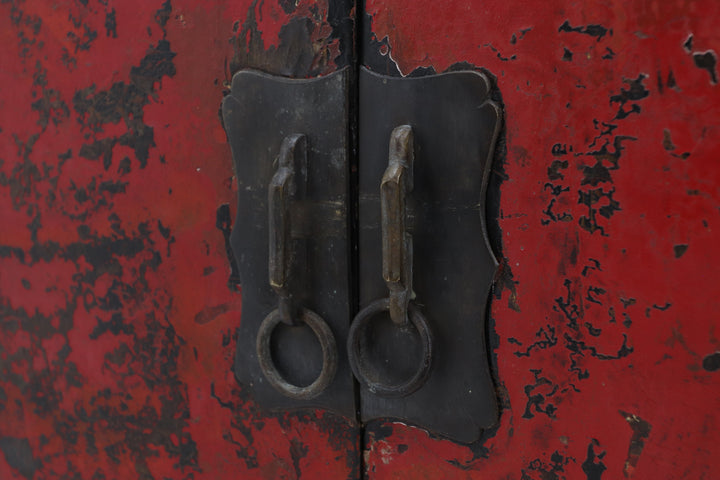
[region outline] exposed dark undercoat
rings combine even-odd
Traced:
[[[321,411],[266,415],[233,382],[230,368],[241,301],[225,242],[234,203],[229,157],[217,113],[225,84],[239,68],[250,67],[282,75],[306,77],[328,73],[353,61],[352,5],[334,2],[206,2],[202,8],[190,0],[110,3],[88,0],[52,6],[46,2],[4,1],[0,7],[5,43],[3,62],[10,88],[2,90],[0,173],[0,272],[0,478],[219,478],[244,475],[255,478],[358,478],[362,468],[371,479],[404,476],[543,479],[649,477],[682,472],[693,478],[711,477],[719,466],[712,447],[717,442],[717,387],[720,359],[713,305],[719,293],[710,268],[718,262],[711,229],[717,230],[717,180],[711,153],[717,151],[717,7],[706,1],[703,18],[678,10],[672,1],[657,15],[633,1],[610,2],[630,17],[626,24],[608,10],[566,2],[562,12],[537,11],[538,1],[510,14],[503,2],[484,2],[482,12],[492,12],[492,26],[478,13],[458,15],[456,1],[425,12],[402,2],[367,1],[368,15],[361,18],[363,61],[380,73],[420,75],[456,68],[484,67],[496,76],[507,120],[493,175],[488,208],[492,241],[503,261],[496,285],[489,332],[502,412],[500,424],[473,445],[457,445],[400,424],[373,422],[363,430]],[[664,384],[681,385],[682,397]]]

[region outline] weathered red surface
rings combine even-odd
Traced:
[[[719,344],[717,308],[720,286],[715,274],[720,258],[717,243],[720,172],[716,162],[720,146],[720,96],[715,59],[720,47],[720,4],[712,1],[612,1],[608,2],[486,1],[434,2],[367,0],[374,36],[364,61],[393,70],[395,64],[404,75],[421,66],[441,71],[458,62],[468,62],[496,74],[506,113],[506,151],[495,180],[501,179],[499,215],[504,271],[492,307],[495,367],[503,408],[499,427],[476,445],[460,446],[399,424],[369,424],[366,433],[366,467],[369,478],[501,478],[505,479],[718,478],[720,469],[718,421],[720,376],[717,363]]]
[[[0,130],[0,478],[145,478],[288,478],[307,477],[355,478],[358,474],[357,430],[344,420],[320,413],[262,416],[238,387],[231,369],[242,294],[228,280],[230,273],[224,238],[232,215],[225,205],[234,203],[231,157],[217,110],[232,71],[247,65],[305,75],[333,71],[340,47],[327,20],[328,7],[324,2],[283,5],[245,1],[3,1],[0,7]],[[298,24],[308,40],[297,48],[305,52],[306,64],[284,62],[281,26]]]
[[[365,44],[365,61],[407,74],[422,66],[441,71],[458,62],[468,62],[495,74],[506,112],[504,139],[493,179],[501,191],[495,242],[504,261],[492,308],[493,360],[502,410],[499,426],[474,445],[459,445],[400,424],[373,422],[366,427],[362,455],[356,426],[323,412],[269,416],[260,412],[235,383],[231,367],[242,296],[231,277],[225,243],[234,201],[230,154],[217,112],[231,73],[245,65],[284,75],[309,76],[327,73],[350,61],[352,47],[346,29],[351,8],[338,15],[336,2],[154,0],[15,1],[0,3],[0,229],[0,478],[358,478],[362,461],[368,478],[503,478],[507,479],[716,478],[720,463],[717,454],[720,363],[717,311],[720,285],[716,280],[719,192],[720,102],[715,61],[720,44],[720,5],[713,1],[608,1],[599,6],[591,2],[367,0],[374,40]]]

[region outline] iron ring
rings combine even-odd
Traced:
[[[285,380],[277,368],[272,358],[270,344],[272,333],[276,326],[282,322],[280,312],[276,309],[267,315],[260,325],[256,340],[256,350],[261,369],[266,378],[273,387],[285,396],[297,399],[310,399],[318,396],[325,390],[334,378],[338,364],[338,357],[337,348],[334,336],[328,325],[318,314],[303,308],[299,320],[311,328],[318,339],[322,350],[323,362],[322,370],[316,380],[309,385],[303,387],[292,384]]]
[[[360,347],[361,334],[371,319],[378,314],[389,309],[389,298],[384,298],[373,302],[358,313],[352,323],[349,333],[347,345],[350,366],[357,379],[371,392],[379,396],[393,398],[406,396],[418,390],[426,381],[430,373],[433,354],[433,336],[426,319],[418,309],[411,303],[408,308],[408,317],[410,322],[416,329],[419,335],[422,346],[422,359],[419,367],[413,376],[402,384],[386,384],[370,380]]]

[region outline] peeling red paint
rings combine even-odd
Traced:
[[[264,42],[253,58],[261,60],[271,46],[279,46],[278,33],[290,18],[310,17],[314,41],[338,55],[339,39],[328,39],[327,2],[302,2],[302,7],[287,15],[274,3],[172,0],[111,2],[101,1],[28,2],[17,0],[0,5],[0,35],[3,39],[0,106],[0,330],[0,478],[298,478],[320,472],[332,479],[358,476],[358,428],[323,412],[264,414],[242,393],[231,372],[235,330],[240,320],[241,293],[227,286],[230,273],[223,232],[218,229],[217,209],[234,201],[231,159],[218,110],[231,74],[229,64],[234,57],[233,23],[243,23],[252,9],[259,19],[256,33]],[[335,66],[330,57],[321,67],[330,72]]]
[[[503,258],[512,280],[492,305],[496,343],[493,356],[504,405],[498,428],[476,445],[458,446],[397,423],[381,439],[390,450],[402,444],[407,451],[386,465],[372,438],[366,448],[366,467],[371,478],[622,478],[712,478],[720,466],[711,446],[717,443],[718,375],[702,367],[704,358],[717,350],[716,299],[720,293],[713,271],[719,259],[713,230],[718,228],[720,170],[715,167],[720,98],[712,81],[713,61],[704,52],[717,51],[720,39],[715,26],[720,10],[714,2],[677,2],[615,1],[598,5],[580,2],[419,2],[371,0],[366,3],[372,35],[363,61],[374,66],[390,56],[403,75],[428,67],[440,72],[461,61],[494,73],[505,108],[505,153],[498,218]],[[630,412],[653,427],[641,441],[618,411]]]
[[[462,61],[494,73],[505,110],[504,143],[493,177],[499,197],[496,243],[504,258],[492,306],[493,359],[502,411],[498,425],[475,444],[460,445],[399,423],[372,422],[362,431],[345,420],[323,412],[272,414],[261,412],[236,383],[231,368],[242,296],[230,269],[225,241],[234,204],[231,157],[217,112],[233,71],[246,66],[299,77],[326,74],[352,61],[352,31],[338,27],[355,13],[349,2],[307,1],[13,1],[0,4],[0,85],[0,264],[0,478],[360,478],[361,462],[369,478],[505,478],[509,479],[714,478],[720,466],[717,454],[720,367],[716,312],[720,289],[716,276],[720,169],[716,168],[720,122],[716,54],[720,49],[720,4],[711,0],[685,1],[614,0],[600,5],[578,2],[445,1],[435,2],[368,0],[365,57],[405,75],[420,67],[440,72]]]

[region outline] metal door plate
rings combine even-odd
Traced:
[[[250,391],[258,404],[272,409],[325,408],[351,418],[355,417],[353,380],[344,348],[350,319],[348,218],[349,152],[348,68],[330,75],[314,79],[288,79],[251,71],[239,71],[233,78],[231,93],[223,102],[223,116],[233,156],[238,189],[238,210],[230,240],[240,273],[243,299],[234,369],[239,383]],[[313,399],[289,398],[274,388],[263,373],[258,358],[256,341],[262,321],[278,307],[278,297],[268,282],[269,246],[268,187],[277,169],[277,158],[285,138],[300,134],[305,136],[307,159],[306,171],[301,172],[305,182],[303,197],[290,208],[292,242],[305,265],[300,281],[294,282],[292,294],[297,304],[317,314],[331,329],[337,348],[337,370],[328,387]],[[290,381],[300,385],[310,384],[323,368],[323,352],[309,323],[298,326],[276,325],[269,338],[271,355],[278,371]]]
[[[497,421],[498,409],[488,359],[485,324],[488,297],[497,266],[485,229],[485,193],[494,148],[501,122],[501,110],[489,97],[491,83],[484,74],[472,70],[414,78],[383,77],[363,68],[360,73],[359,162],[359,296],[361,309],[389,295],[382,274],[382,249],[380,184],[388,164],[388,151],[391,132],[400,125],[411,126],[414,136],[413,187],[406,200],[407,226],[413,242],[413,308],[425,317],[432,336],[432,366],[426,381],[420,388],[404,396],[378,395],[366,387],[361,388],[361,416],[364,421],[377,418],[395,418],[461,442],[472,442]],[[374,366],[378,378],[385,376],[399,382],[416,372],[426,350],[416,328],[410,322],[404,327],[395,326],[386,313],[378,309],[377,318],[363,335],[365,347],[364,362]]]

